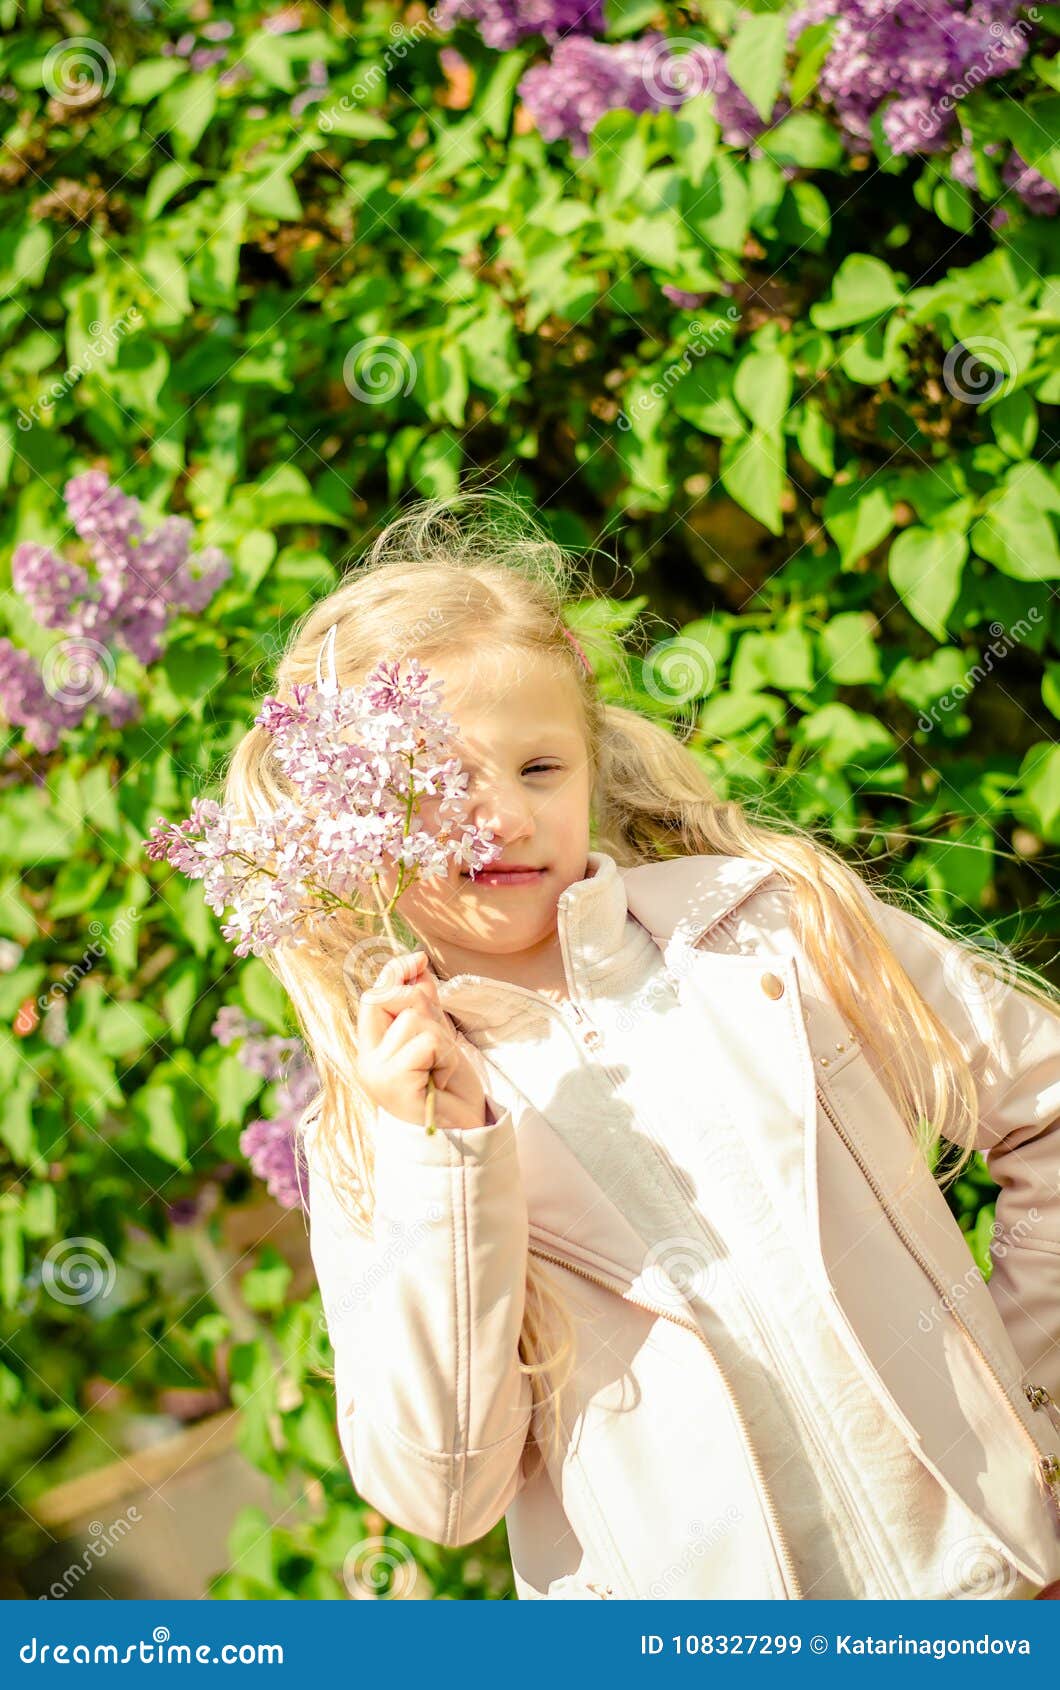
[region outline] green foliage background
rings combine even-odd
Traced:
[[[92,717],[48,756],[8,729],[0,766],[0,931],[25,953],[0,980],[0,1438],[7,1556],[25,1559],[42,1545],[32,1505],[54,1483],[114,1457],[128,1412],[152,1413],[172,1390],[225,1391],[242,1410],[241,1446],[291,1503],[280,1528],[249,1511],[218,1558],[217,1596],[336,1596],[348,1550],[385,1526],[355,1496],[338,1451],[317,1295],[293,1296],[284,1257],[266,1240],[238,1290],[247,1318],[210,1296],[209,1239],[172,1226],[167,1206],[213,1180],[230,1208],[254,1196],[237,1148],[240,1127],[270,1099],[209,1030],[219,1007],[237,1002],[276,1032],[292,1030],[264,967],[234,961],[197,889],[146,862],[140,844],[156,816],[181,817],[251,717],[287,628],[400,503],[497,470],[564,543],[615,559],[604,602],[581,607],[571,621],[625,638],[639,655],[632,700],[603,661],[604,691],[684,728],[723,796],[764,799],[902,878],[983,939],[1046,963],[1056,934],[1060,787],[1059,473],[1060,226],[1009,202],[1005,224],[928,160],[847,156],[804,68],[802,104],[749,155],[720,143],[708,95],[656,114],[609,113],[583,161],[531,131],[514,93],[534,46],[497,54],[461,30],[459,76],[417,8],[303,6],[301,28],[271,36],[251,6],[231,5],[231,56],[251,74],[235,87],[160,50],[195,21],[191,10],[0,3],[4,218],[0,241],[1,617],[13,641],[43,658],[53,640],[9,587],[13,545],[46,540],[75,555],[60,493],[70,475],[99,466],[154,514],[186,513],[235,568],[204,617],[177,622],[162,660],[146,672],[122,657],[116,679],[142,696],[143,718],[119,733]],[[511,1595],[502,1525],[473,1551],[446,1551],[398,1532],[441,1597]],[[119,1269],[107,1296],[65,1308],[43,1282],[48,1250],[78,1237],[100,1241]],[[984,86],[965,104],[981,141],[1020,121],[1045,133],[1056,97],[1031,81],[1012,96]],[[63,102],[49,85],[48,51],[78,34],[106,48],[96,97]],[[984,1273],[994,1191],[979,1164],[951,1198]],[[15,1029],[19,1008],[59,987],[69,1011],[65,1043]],[[648,5],[615,17],[615,37],[648,24],[690,33],[706,13]],[[291,102],[321,59],[331,79],[327,97],[292,117]],[[1036,145],[1037,168],[1060,182],[1054,142]],[[692,310],[670,304],[664,284],[705,296]],[[109,1407],[103,1381],[123,1383],[122,1413]]]

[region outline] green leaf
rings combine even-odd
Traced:
[[[214,115],[217,103],[217,89],[216,74],[202,73],[183,78],[163,93],[152,115],[151,128],[161,133],[168,133],[174,141],[182,144],[182,150],[187,153],[194,150]]]
[[[166,1030],[165,1022],[151,1006],[127,1001],[116,1001],[101,1008],[95,1032],[97,1045],[105,1054],[118,1057],[128,1062],[140,1056],[147,1047],[163,1036]]]
[[[777,433],[766,433],[754,428],[740,440],[724,440],[720,456],[720,479],[727,492],[745,510],[774,534],[782,533],[781,498],[785,480],[785,455],[782,437]]]
[[[839,167],[845,156],[842,142],[834,126],[819,112],[797,111],[757,138],[756,144],[766,156],[779,166],[809,169],[832,170]]]
[[[733,374],[731,365],[725,359],[707,354],[697,358],[670,390],[669,404],[673,411],[702,432],[720,438],[739,439],[745,434],[746,426],[733,397]]]
[[[1017,460],[1027,458],[1033,449],[1038,433],[1038,412],[1033,399],[1024,387],[1005,394],[988,412],[996,440],[1009,457]]]
[[[251,956],[245,961],[239,977],[240,996],[249,1016],[260,1021],[273,1032],[283,1034],[288,1032],[288,999],[283,987],[261,959]]]
[[[843,567],[848,568],[873,549],[889,534],[893,526],[894,508],[890,491],[883,482],[850,482],[833,487],[824,500],[823,512],[826,525],[839,547]]]
[[[752,352],[745,354],[735,371],[734,390],[736,398],[757,429],[767,432],[777,429],[787,413],[791,391],[791,370],[788,360],[779,352]]]
[[[813,469],[823,476],[829,478],[835,473],[834,445],[835,441],[835,429],[826,417],[819,401],[811,398],[805,401],[799,409],[795,434],[796,443],[799,451]]]
[[[187,1143],[182,1120],[183,1109],[176,1087],[164,1082],[153,1082],[143,1087],[135,1096],[135,1104],[146,1126],[145,1142],[161,1159],[176,1167],[185,1167]]]
[[[256,1265],[244,1275],[240,1282],[240,1290],[248,1306],[258,1312],[275,1312],[283,1307],[286,1291],[292,1277],[292,1268],[273,1246],[265,1246]]]
[[[1028,462],[1015,466],[1008,474],[999,497],[989,506],[971,531],[971,542],[976,552],[1007,575],[1025,581],[1060,579],[1060,550],[1051,514],[1060,513],[1060,494],[1040,464]]]
[[[1016,150],[1030,167],[1038,171],[1056,187],[1060,185],[1060,95],[1051,94],[1043,98],[1028,98],[1022,104],[1014,98],[1005,102],[1004,127]]]
[[[872,632],[874,620],[869,614],[860,611],[835,614],[819,634],[822,665],[825,678],[838,685],[859,685],[877,683],[881,680],[880,656]]]
[[[792,105],[797,106],[816,89],[819,72],[830,50],[832,36],[838,23],[838,16],[832,16],[809,26],[801,31],[794,44],[796,63],[789,82],[789,95]]]
[[[968,552],[968,541],[966,535],[914,526],[900,533],[890,548],[888,563],[890,579],[911,614],[941,642],[947,638],[945,623],[959,593],[963,568]]]
[[[33,1104],[38,1088],[37,1076],[31,1071],[23,1070],[13,1085],[5,1086],[4,1105],[0,1113],[0,1140],[6,1147],[12,1159],[18,1164],[25,1166],[33,1162],[39,1152],[33,1122]]]
[[[709,93],[702,93],[684,102],[672,113],[675,138],[675,155],[679,157],[684,176],[694,189],[702,184],[705,173],[714,156],[719,130],[713,111],[713,102]]]
[[[775,106],[783,74],[787,49],[787,18],[782,12],[753,14],[736,30],[725,56],[725,64],[732,78],[754,107],[764,122],[769,122]]]
[[[197,1000],[203,981],[202,970],[194,958],[184,957],[177,961],[164,975],[165,984],[160,1000],[166,1026],[176,1041],[182,1041],[186,1033],[189,1018]]]
[[[248,1071],[235,1051],[225,1051],[215,1070],[214,1086],[217,1106],[217,1121],[220,1126],[238,1126],[242,1124],[249,1103],[258,1096],[262,1085],[262,1075]]]
[[[129,105],[146,105],[175,81],[186,74],[186,62],[180,59],[161,57],[143,59],[133,64],[126,75],[122,99]]]
[[[845,259],[834,277],[830,301],[816,303],[811,309],[810,316],[816,326],[827,329],[848,326],[869,320],[893,308],[901,302],[902,295],[893,271],[879,259],[865,254],[852,254]]]
[[[1022,784],[1022,797],[1037,831],[1047,840],[1054,841],[1060,838],[1060,745],[1041,742],[1029,748],[1020,766],[1019,777]]]
[[[324,133],[340,135],[366,141],[396,138],[396,132],[392,126],[377,115],[337,102],[330,105],[321,104],[316,111],[318,125]]]
[[[83,912],[95,906],[99,897],[111,879],[112,863],[94,864],[83,859],[77,859],[63,865],[54,880],[48,906],[49,917],[56,919]]]
[[[0,300],[25,288],[36,288],[42,282],[52,249],[53,239],[51,232],[45,223],[34,221],[0,230]]]

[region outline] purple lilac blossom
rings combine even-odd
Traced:
[[[62,734],[78,727],[90,708],[98,710],[116,727],[126,726],[139,713],[139,703],[135,697],[117,688],[109,688],[93,698],[66,698],[49,691],[40,668],[30,654],[16,647],[4,636],[0,641],[0,713],[7,722],[21,727],[30,743],[39,751],[46,753],[56,750]]]
[[[1018,67],[1027,53],[1026,29],[1017,26],[1018,7],[1013,0],[972,0],[967,6],[948,0],[807,0],[789,19],[789,40],[793,43],[806,27],[832,17],[838,19],[818,81],[818,93],[835,107],[845,145],[854,152],[872,148],[871,120],[883,102],[882,127],[892,150],[899,153],[938,151],[946,144],[953,126],[956,101],[978,85]]]
[[[301,1040],[285,1041],[292,1047],[287,1060],[273,1077],[280,1077],[274,1116],[252,1121],[240,1135],[240,1149],[247,1158],[256,1177],[264,1180],[271,1195],[284,1208],[308,1206],[306,1161],[297,1131],[299,1119],[320,1088],[317,1072]],[[240,1059],[254,1071],[265,1071],[260,1064],[261,1052],[244,1047]]]
[[[155,662],[162,653],[167,626],[177,611],[201,612],[231,573],[230,559],[216,546],[190,554],[194,525],[186,518],[169,516],[146,535],[139,502],[111,486],[104,471],[90,471],[69,480],[63,490],[68,513],[96,566],[96,576],[60,557],[50,546],[25,541],[14,549],[11,583],[27,601],[40,625],[123,646],[144,665]]]
[[[574,152],[583,157],[589,150],[588,138],[597,120],[608,110],[623,108],[636,112],[676,107],[701,93],[712,93],[716,118],[725,141],[732,146],[748,146],[768,127],[728,73],[721,50],[698,44],[682,54],[671,51],[667,36],[651,30],[635,40],[612,44],[581,36],[567,37],[555,47],[550,62],[532,66],[519,82],[519,92],[545,140],[568,139]],[[781,100],[769,120],[775,123],[789,107]]]
[[[320,1092],[318,1073],[301,1038],[260,1037],[263,1024],[249,1017],[239,1005],[224,1005],[219,1011],[210,1029],[220,1045],[227,1047],[241,1041],[238,1054],[241,1065],[271,1081],[279,1081],[274,1116],[253,1121],[240,1134],[240,1148],[256,1176],[265,1182],[271,1195],[285,1208],[298,1207],[307,1188],[305,1159],[300,1147],[296,1155],[297,1124],[308,1103]]]
[[[487,46],[502,51],[513,47],[528,35],[539,34],[552,45],[573,32],[588,36],[602,33],[605,25],[602,0],[440,0],[435,9],[435,19],[440,30],[451,30],[460,20],[474,23]]]
[[[1032,214],[1046,216],[1054,216],[1060,208],[1060,190],[1036,169],[1025,162],[1019,153],[1014,150],[1005,164],[1002,174],[1006,186],[1013,188],[1025,202]]]

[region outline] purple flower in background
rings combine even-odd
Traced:
[[[306,1166],[300,1145],[296,1150],[295,1135],[291,1124],[284,1116],[253,1121],[240,1135],[240,1149],[249,1162],[255,1176],[265,1183],[270,1194],[283,1208],[294,1208],[303,1203],[302,1193],[306,1190]]]
[[[661,286],[661,291],[666,298],[677,307],[690,310],[698,308],[711,296],[705,292],[694,292],[682,290],[671,284],[666,283]]]
[[[588,138],[597,120],[606,112],[620,107],[635,112],[675,107],[700,94],[711,93],[722,137],[732,146],[748,146],[767,126],[728,73],[721,50],[700,44],[678,54],[660,31],[650,31],[635,40],[612,44],[577,35],[559,41],[549,62],[531,67],[519,82],[519,92],[545,140],[568,139],[574,152],[583,157],[589,150]],[[779,101],[769,121],[774,122],[789,108]]]
[[[156,661],[162,652],[167,625],[179,611],[201,613],[231,572],[230,560],[217,547],[190,554],[194,525],[187,519],[170,515],[149,534],[145,533],[139,502],[111,486],[104,471],[91,471],[69,480],[64,490],[68,514],[96,565],[95,578],[42,543],[24,542],[14,549],[11,582],[27,601],[40,625],[123,646],[145,665]]]
[[[81,675],[64,683],[61,672],[51,665],[47,677],[30,654],[14,646],[8,638],[0,636],[0,714],[9,723],[20,726],[33,747],[45,754],[56,749],[63,733],[78,728],[90,708],[97,708],[116,728],[126,725],[140,712],[136,697],[100,681],[106,672],[100,668],[96,648],[85,648],[86,663],[80,660],[83,642],[67,641],[59,654]]]
[[[503,51],[514,46],[528,35],[539,34],[550,43],[556,43],[564,36],[576,33],[588,36],[601,33],[605,27],[602,0],[440,0],[435,9],[435,19],[440,29],[451,30],[459,20],[475,23],[483,40],[491,48]]]
[[[1002,174],[1006,186],[1013,188],[1025,202],[1032,214],[1046,216],[1054,216],[1060,208],[1060,190],[1036,169],[1026,163],[1018,152],[1014,150],[1005,164]]]
[[[201,613],[231,572],[230,560],[217,547],[191,554],[192,522],[169,516],[147,534],[139,502],[111,486],[103,471],[90,471],[69,480],[64,489],[67,512],[95,567],[95,573],[39,542],[22,542],[13,550],[12,586],[25,599],[39,625],[68,635],[47,657],[43,668],[7,641],[0,642],[0,705],[9,721],[20,724],[40,751],[55,749],[60,732],[77,727],[92,704],[118,726],[131,720],[139,708],[134,697],[112,688],[113,660],[110,647],[122,646],[146,666],[160,657],[170,622],[178,612]]]
[[[660,46],[666,39],[656,30],[638,39],[614,44],[599,42],[588,36],[570,36],[558,42],[549,62],[531,67],[520,80],[518,90],[545,141],[567,138],[576,154],[583,156],[589,151],[588,136],[602,114],[620,107],[636,112],[658,108],[666,102],[659,79],[661,61]]]
[[[948,0],[810,0],[791,16],[788,39],[793,43],[807,26],[834,17],[837,21],[818,82],[818,93],[835,107],[846,146],[853,151],[872,149],[871,120],[886,101],[881,121],[891,149],[900,153],[931,153],[944,146],[952,129],[956,102],[982,83],[1021,65],[1027,51],[1027,26],[1018,20],[1018,5],[1012,0],[973,0],[967,5]]]
[[[297,1140],[297,1124],[307,1105],[321,1090],[316,1070],[301,1038],[261,1037],[262,1024],[248,1017],[239,1005],[225,1005],[218,1013],[210,1030],[222,1046],[229,1047],[242,1040],[238,1055],[243,1066],[270,1081],[279,1081],[274,1116],[253,1121],[240,1134],[240,1148],[256,1176],[265,1182],[271,1195],[285,1208],[297,1208],[307,1190],[305,1159]]]

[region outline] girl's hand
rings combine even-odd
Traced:
[[[428,1077],[434,1072],[436,1126],[463,1130],[485,1124],[485,1094],[453,1025],[439,1003],[436,982],[428,970],[426,953],[421,950],[388,960],[371,987],[362,994],[358,1007],[359,1075],[370,1098],[380,1108],[401,1119],[418,1123],[425,1122]]]

